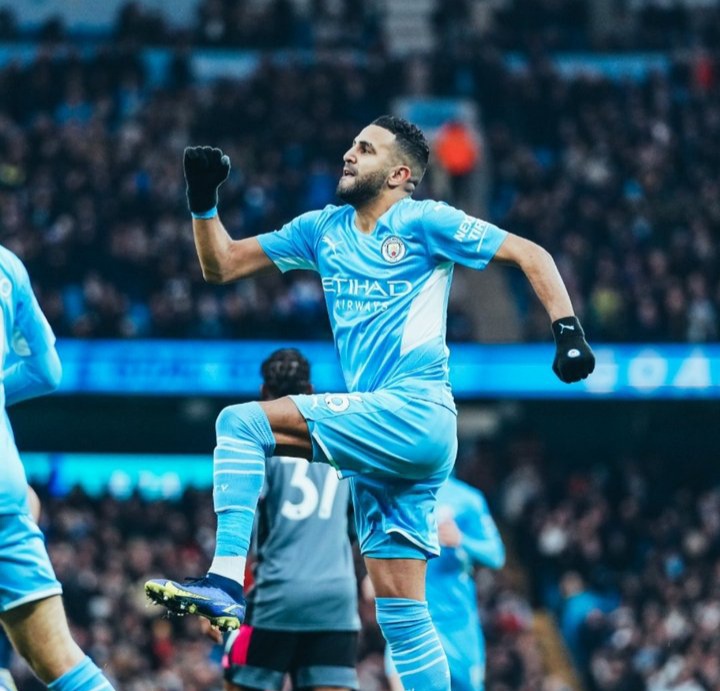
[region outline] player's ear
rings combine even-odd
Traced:
[[[411,182],[412,172],[409,166],[405,165],[401,165],[392,169],[388,181],[388,185],[393,189],[401,187],[406,191],[408,191],[407,185],[412,183],[414,191],[414,183]]]

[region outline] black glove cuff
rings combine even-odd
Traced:
[[[574,316],[569,316],[558,319],[552,323],[552,331],[556,343],[584,338],[584,332],[578,319]]]
[[[206,212],[218,205],[218,196],[217,187],[210,189],[206,187],[203,189],[194,189],[187,185],[187,195],[188,205],[191,212],[198,214]]]

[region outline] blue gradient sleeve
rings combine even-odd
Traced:
[[[492,259],[507,236],[507,232],[488,222],[478,219],[442,202],[427,201],[422,218],[422,224],[430,254],[437,263],[452,262],[478,270],[483,270]]]
[[[264,251],[282,273],[293,270],[300,269],[317,271],[316,228],[321,211],[311,211],[298,216],[277,231],[257,236],[258,241]]]
[[[55,336],[34,295],[28,274],[22,262],[12,254],[7,253],[6,258],[13,284],[14,318],[11,331],[7,335],[7,342],[9,349],[6,356],[3,377],[7,405],[48,393],[58,387],[61,376],[61,364],[55,348]]]
[[[59,357],[55,349],[52,345],[50,349],[35,355],[24,357],[8,367],[3,373],[3,382],[5,387],[6,405],[10,406],[21,401],[49,393],[57,388],[61,379],[62,369]]]

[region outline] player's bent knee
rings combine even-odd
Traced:
[[[234,436],[236,430],[243,427],[244,419],[243,413],[246,412],[246,408],[247,404],[238,404],[223,408],[216,419],[216,432],[218,436]]]
[[[229,440],[237,440],[257,443],[258,447],[264,452],[266,456],[272,455],[275,445],[275,439],[268,418],[263,409],[257,402],[251,402],[226,407],[219,414],[216,420],[216,431],[219,447]]]

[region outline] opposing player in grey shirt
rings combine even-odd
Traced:
[[[340,481],[333,467],[296,458],[274,457],[267,462],[265,484],[257,512],[255,583],[248,595],[248,609],[244,625],[228,639],[224,661],[227,691],[248,690],[281,691],[286,674],[291,677],[294,689],[337,690],[359,688],[355,669],[357,634],[360,624],[357,612],[357,589],[348,529],[349,485]],[[296,349],[282,349],[273,353],[262,365],[262,398],[268,400],[286,395],[312,392],[309,362]]]

